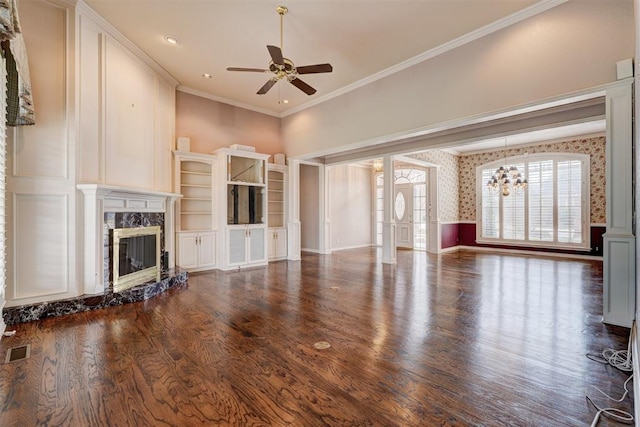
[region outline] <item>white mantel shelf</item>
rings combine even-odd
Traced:
[[[174,238],[175,224],[175,202],[182,194],[134,188],[99,184],[77,184],[77,189],[82,192],[84,201],[84,272],[83,276],[84,284],[84,291],[85,295],[104,293],[103,272],[104,249],[103,244],[103,224],[105,212],[164,212],[164,230],[165,248],[169,253],[169,268],[175,268],[175,242]]]
[[[178,193],[173,193],[139,189],[127,187],[105,185],[99,184],[78,184],[77,187],[82,193],[86,197],[99,199],[104,201],[104,212],[134,211],[139,212],[166,212],[166,206],[175,202],[179,198],[183,196]]]

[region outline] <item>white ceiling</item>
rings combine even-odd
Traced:
[[[374,75],[484,27],[518,13],[538,3],[555,3],[551,0],[359,0],[107,0],[85,0],[90,6],[180,82],[179,89],[236,105],[279,116],[319,98],[329,96]],[[228,72],[227,67],[267,68],[270,58],[265,45],[280,45],[280,17],[276,11],[277,4],[284,4],[290,11],[284,17],[284,55],[298,66],[329,62],[335,70],[330,74],[305,75],[301,79],[319,90],[315,95],[309,96],[282,80],[265,95],[257,95],[256,91],[266,82],[268,76],[258,73]],[[180,42],[174,46],[163,41],[166,35],[176,36]],[[204,79],[202,73],[210,73],[214,78]],[[288,104],[278,103],[279,99],[288,99]]]
[[[562,0],[253,0],[84,0],[87,4],[179,81],[179,90],[280,117],[354,88],[405,64],[427,57],[434,50],[473,34],[482,34],[489,28],[499,28],[536,10],[558,5]],[[255,94],[270,76],[260,73],[229,72],[226,67],[268,68],[270,58],[266,44],[280,45],[280,18],[275,7],[282,4],[290,10],[284,17],[283,54],[298,66],[329,62],[333,65],[333,73],[305,75],[301,79],[317,89],[317,94],[309,96],[282,80],[265,95]],[[604,120],[508,136],[507,145],[519,145],[604,132]],[[504,138],[467,143],[450,150],[456,154],[490,150],[504,146]],[[172,46],[164,40],[167,35],[176,36],[180,42]],[[214,78],[204,79],[202,73],[210,73]],[[278,101],[289,100],[287,104]]]

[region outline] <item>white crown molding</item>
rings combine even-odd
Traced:
[[[279,118],[282,118],[278,113],[265,109],[260,108],[242,103],[222,97],[217,96],[185,86],[180,85],[175,89],[178,91],[208,99],[248,110]]]
[[[102,28],[112,37],[123,45],[138,58],[166,80],[174,88],[178,86],[180,82],[148,55],[132,42],[111,24],[87,4],[82,0],[78,0],[76,4],[76,9],[79,14],[89,17]]]
[[[543,0],[524,9],[457,38],[400,63],[332,92],[296,107],[285,111],[279,115],[282,118],[297,113],[335,98],[411,67],[486,36],[537,15],[562,4],[569,0]]]

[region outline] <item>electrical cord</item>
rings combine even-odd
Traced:
[[[590,426],[592,427],[596,427],[602,414],[617,421],[624,422],[632,422],[634,419],[633,415],[625,411],[615,408],[610,407],[606,408],[599,408],[587,395],[587,400],[598,410]]]
[[[635,334],[635,320],[631,329],[628,345],[626,350],[615,350],[608,348],[604,349],[601,354],[587,353],[588,358],[597,362],[605,364],[609,364],[623,371],[633,371],[632,360],[632,344]],[[630,423],[634,421],[633,415],[628,412],[613,407],[601,408],[587,395],[585,399],[590,403],[598,410],[591,424],[591,427],[596,427],[599,422],[601,416],[603,415],[617,421]],[[629,395],[628,383],[634,378],[632,373],[623,384],[624,393],[619,399],[615,399],[597,387],[593,386],[596,390],[610,400],[618,403],[623,401]]]
[[[615,408],[610,407],[606,408],[601,408],[588,396],[586,396],[587,400],[598,410],[592,422],[591,427],[596,427],[602,414],[617,421],[626,422],[632,422],[634,419],[633,415],[625,411]],[[622,402],[627,396],[629,392],[628,384],[634,376],[632,374],[623,384],[624,391],[623,395],[619,399],[615,399],[597,387],[593,386],[592,387],[612,401],[617,402]]]
[[[592,387],[610,400],[614,401],[615,402],[622,402],[624,399],[628,394],[629,393],[628,384],[632,379],[633,378],[633,374],[627,378],[623,385],[624,391],[623,395],[619,399],[615,399],[596,386],[592,386]]]
[[[628,345],[626,350],[616,350],[609,348],[604,349],[601,354],[593,353],[587,353],[586,357],[594,361],[605,364],[609,364],[614,367],[626,372],[629,372],[633,370],[632,361],[632,352],[631,347],[634,335],[635,335],[635,327],[632,326]]]

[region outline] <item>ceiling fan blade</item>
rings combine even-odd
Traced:
[[[316,93],[316,89],[315,89],[309,85],[298,78],[296,78],[292,80],[291,79],[290,83],[307,94],[308,95],[312,95]]]
[[[269,70],[253,68],[232,67],[229,67],[228,66],[227,71],[233,71],[252,72],[266,72]]]
[[[319,64],[311,65],[296,67],[297,73],[300,74],[324,73],[328,73],[333,71],[332,65],[328,63],[323,64]]]
[[[261,95],[265,94],[274,86],[277,81],[278,80],[268,80],[260,89],[257,93],[257,94]]]
[[[285,65],[284,60],[281,49],[279,47],[271,45],[267,45],[267,49],[268,49],[271,57],[274,64],[278,65],[283,66]]]

